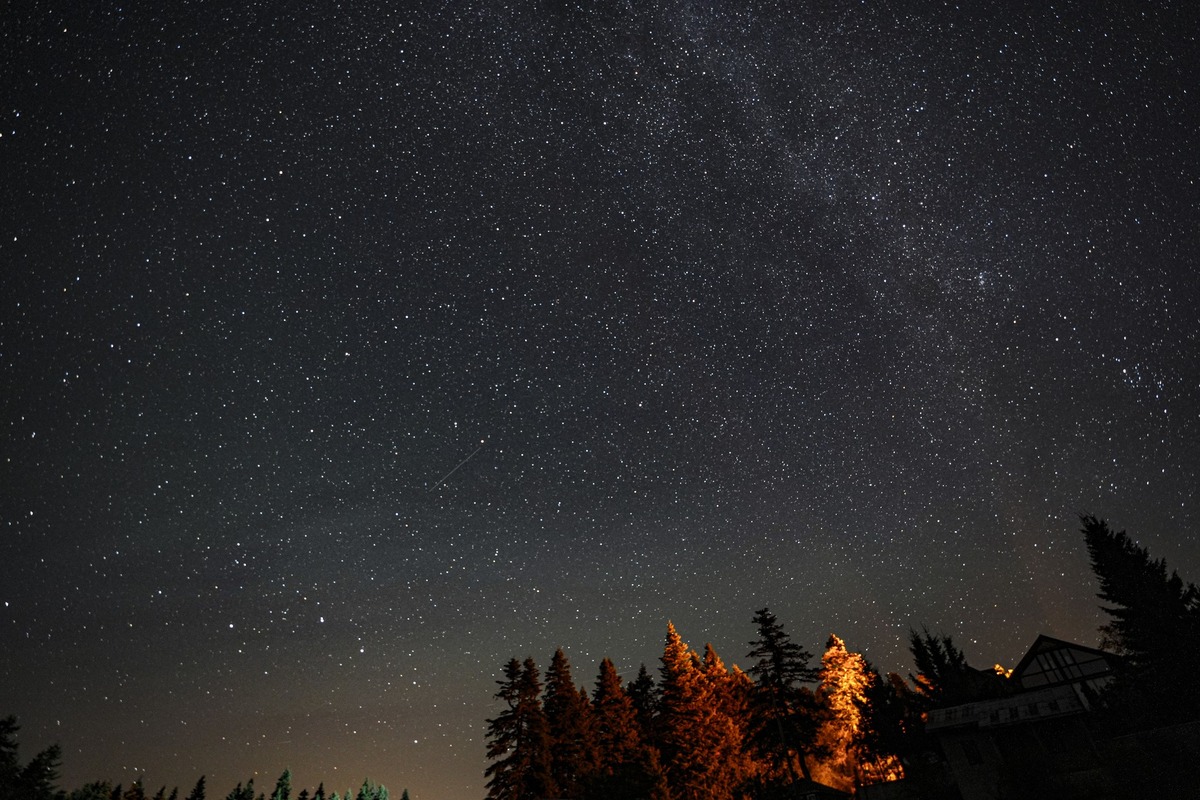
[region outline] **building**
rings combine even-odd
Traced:
[[[964,800],[993,800],[1045,796],[1098,800],[1112,796],[1103,758],[1086,720],[1096,696],[1112,678],[1118,657],[1104,651],[1040,635],[1009,676],[1013,693],[1004,697],[989,699],[931,711],[925,729],[937,738]]]

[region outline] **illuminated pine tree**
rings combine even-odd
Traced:
[[[863,783],[875,783],[899,777],[899,764],[894,758],[874,759],[863,746],[867,721],[863,712],[876,677],[866,661],[860,654],[848,651],[842,639],[831,634],[823,656],[817,697],[824,710],[824,718],[818,733],[817,744],[827,753],[814,769],[814,777],[819,781],[848,792]]]
[[[754,683],[739,669],[728,670],[710,643],[706,644],[702,664],[709,701],[710,720],[706,726],[712,738],[710,745],[719,767],[711,777],[717,791],[716,796],[731,796],[736,788],[752,777],[755,765],[749,754],[746,739],[749,726],[749,702]]]
[[[695,800],[730,797],[739,776],[741,738],[737,724],[721,709],[721,699],[705,671],[700,657],[685,644],[671,623],[668,628],[661,669],[661,701],[659,717],[659,740],[669,788],[674,797]]]

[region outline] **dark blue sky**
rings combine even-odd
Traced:
[[[1200,394],[1198,15],[1187,1],[1129,9],[1080,3],[1026,8],[762,3],[742,11],[691,3],[317,4],[191,2],[168,8],[18,2],[1,33],[6,51],[0,228],[1,524],[0,712],[20,715],[25,755],[55,739],[64,745],[64,786],[99,778],[189,787],[202,772],[220,796],[257,771],[263,785],[290,764],[300,785],[357,786],[366,775],[420,799],[483,796],[483,726],[503,662],[564,647],[588,685],[606,654],[630,677],[642,660],[655,667],[668,618],[695,647],[711,641],[728,663],[741,661],[763,604],[817,656],[831,631],[883,668],[908,672],[905,631],[922,623],[955,636],[973,664],[1015,663],[1039,632],[1095,645],[1100,617],[1076,513],[1103,515],[1194,581],[1199,578]]]

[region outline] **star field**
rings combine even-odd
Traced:
[[[1192,581],[1200,579],[1197,515],[1200,454],[1200,316],[1194,275],[1200,244],[1197,12],[1186,2],[1131,8],[1068,3],[1030,9],[883,5],[546,3],[491,4],[184,3],[168,8],[20,2],[6,23],[0,212],[0,602],[0,712],[19,715],[23,755],[60,740],[66,789],[100,778],[189,788],[203,772],[214,795],[257,773],[260,786],[291,765],[297,786],[357,787],[366,776],[419,799],[483,797],[483,727],[504,661],[566,648],[578,682],[590,686],[605,655],[631,679],[641,661],[654,668],[668,618],[693,645],[711,641],[728,663],[743,660],[754,611],[768,604],[796,640],[817,653],[831,631],[886,670],[910,671],[904,634],[921,623],[954,635],[973,664],[1014,663],[1039,632],[1096,645],[1101,618],[1076,513],[1104,515]]]

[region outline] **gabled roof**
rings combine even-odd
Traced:
[[[1120,657],[1113,653],[1048,636],[1040,633],[1036,640],[1012,671],[1011,679],[1017,682],[1017,686],[1024,686],[1022,680],[1039,655],[1056,651],[1071,651],[1076,655],[1075,660],[1102,661],[1107,665],[1107,672],[1111,672]],[[1096,677],[1095,673],[1084,677]],[[1081,655],[1085,659],[1078,659]]]

